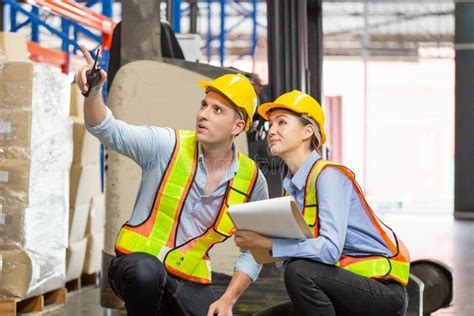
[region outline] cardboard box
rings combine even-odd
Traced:
[[[69,213],[69,243],[77,242],[85,237],[86,226],[87,224],[90,206],[90,202],[88,202],[75,207],[71,207]]]
[[[42,293],[63,286],[65,281],[66,251],[68,240],[69,178],[69,170],[72,159],[72,125],[68,115],[69,110],[70,84],[66,76],[44,65],[17,62],[13,63],[7,62],[3,66],[0,78],[0,106],[3,122],[12,122],[14,118],[19,124],[24,123],[25,129],[30,128],[28,140],[23,139],[30,148],[30,157],[10,158],[3,150],[0,160],[0,200],[5,229],[2,229],[0,239],[5,243],[1,249],[13,243],[17,247],[15,254],[23,252],[29,257],[30,272],[11,270],[7,275],[18,279],[25,275],[28,279],[23,290],[15,292],[17,296],[23,298]],[[24,110],[31,111],[31,119],[24,118],[25,122],[21,122],[22,118],[17,116],[7,117],[5,113]],[[4,134],[17,134],[23,132],[15,128],[16,124],[11,123],[3,125]],[[7,281],[10,287],[20,280]],[[2,283],[6,273],[4,268],[0,279]],[[4,144],[10,140],[3,137],[2,150]]]
[[[72,84],[71,89],[70,110],[70,115],[83,118],[84,114],[83,110],[84,106],[84,97],[79,89],[76,84]]]
[[[6,204],[2,198],[3,201],[0,201],[0,248],[7,245],[20,245],[24,244],[25,240],[24,223],[25,218],[24,214],[25,208],[20,205],[10,205]]]
[[[83,164],[100,163],[100,143],[97,138],[93,136],[87,131],[85,127],[83,118],[75,117],[70,117],[73,122],[73,164]]]
[[[0,78],[0,108],[5,109],[30,109],[32,105],[33,71],[33,64],[22,62],[11,62],[3,64],[2,70]]]
[[[106,212],[105,205],[105,196],[103,193],[93,197],[91,201],[90,208],[87,225],[86,230],[86,234],[92,235],[97,234],[104,233],[105,225]]]
[[[97,162],[96,164],[78,165],[74,164],[71,166],[70,179],[70,207],[77,207],[83,204],[88,203],[92,197],[101,193],[100,176],[100,166]]]
[[[29,110],[0,110],[0,148],[2,148],[2,156],[10,158],[29,158],[31,141],[31,128],[32,112]]]
[[[100,233],[102,234],[87,235],[87,248],[86,257],[83,268],[82,272],[85,274],[90,274],[95,273],[101,271],[102,259],[102,251],[104,243],[104,233]]]
[[[84,238],[80,240],[72,243],[71,243],[66,250],[66,282],[71,280],[80,278],[83,269],[86,252],[88,238]]]
[[[28,254],[23,249],[13,246],[11,247],[4,247],[0,248],[0,260],[2,263],[0,282],[0,296],[19,298],[25,298],[32,275],[32,263]]]
[[[7,61],[20,62],[27,62],[29,61],[28,57],[27,40],[25,36],[21,34],[17,33],[9,32],[0,32],[0,50],[5,56]]]
[[[0,161],[0,192],[2,196],[13,195],[18,197],[22,196],[27,197],[29,189],[30,163],[30,159],[4,159]]]

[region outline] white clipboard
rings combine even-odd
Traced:
[[[264,236],[271,238],[302,239],[313,238],[313,234],[307,225],[300,210],[291,196],[276,198],[230,206],[228,212],[230,217],[237,229],[254,231]],[[277,258],[271,257],[269,251],[262,249],[250,249],[250,250],[256,261],[261,264],[283,260],[286,258]]]

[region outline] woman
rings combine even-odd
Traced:
[[[407,304],[406,286],[409,272],[409,256],[408,251],[392,230],[378,220],[364,198],[363,194],[351,171],[345,167],[321,159],[321,147],[326,139],[324,127],[324,114],[321,107],[315,99],[305,93],[295,90],[282,95],[273,102],[260,105],[258,113],[270,123],[268,142],[271,153],[280,157],[286,164],[289,171],[283,181],[283,189],[292,196],[303,213],[306,222],[313,232],[314,238],[301,240],[268,238],[251,231],[237,231],[235,237],[236,244],[243,249],[262,248],[269,249],[273,257],[292,258],[285,265],[285,285],[296,315],[404,315]]]

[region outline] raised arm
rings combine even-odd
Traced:
[[[84,111],[85,124],[88,131],[93,135],[98,138],[101,143],[114,150],[134,160],[138,164],[143,167],[151,160],[169,155],[175,143],[175,135],[173,129],[154,127],[156,126],[138,126],[132,125],[120,120],[115,119],[111,111],[105,105],[102,99],[102,89],[107,76],[105,71],[101,70],[98,87],[94,93],[85,98]],[[86,64],[76,75],[75,82],[83,94],[90,90],[87,84],[86,72],[93,67],[94,61],[85,47],[80,46],[85,59]]]
[[[101,123],[105,119],[106,115],[106,110],[105,105],[102,99],[102,88],[107,77],[106,71],[100,69],[100,79],[97,90],[91,95],[85,98],[84,111],[85,122],[90,126],[95,126]],[[81,45],[81,50],[84,56],[86,63],[86,65],[81,68],[75,77],[75,81],[78,87],[82,93],[86,93],[89,89],[89,86],[87,84],[86,71],[93,69],[94,61],[89,53],[85,47]]]

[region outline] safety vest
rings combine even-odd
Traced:
[[[352,256],[342,255],[336,265],[347,270],[366,277],[383,280],[392,279],[404,285],[408,284],[410,262],[409,253],[404,244],[398,238],[393,231],[380,220],[376,216],[368,204],[364,196],[360,187],[356,181],[354,173],[347,168],[329,161],[321,160],[317,160],[313,166],[306,180],[305,193],[305,201],[303,213],[306,222],[316,239],[319,235],[318,204],[316,186],[317,180],[322,170],[328,166],[337,168],[347,175],[352,182],[369,217],[372,223],[392,253],[392,256],[378,255],[376,254],[364,256]]]
[[[229,182],[217,217],[213,225],[206,230],[202,235],[192,239],[181,245],[176,245],[176,236],[181,213],[188,193],[192,185],[196,172],[198,152],[198,144],[196,140],[194,131],[176,130],[176,144],[170,161],[158,187],[153,207],[148,218],[141,224],[133,226],[126,223],[122,227],[117,238],[115,250],[119,254],[127,254],[133,252],[144,252],[158,257],[163,263],[169,273],[184,279],[203,284],[211,284],[211,267],[208,252],[212,246],[225,240],[233,234],[235,227],[228,214],[227,210],[230,205],[245,203],[248,199],[254,187],[258,169],[254,161],[244,155],[238,153],[236,174]]]

